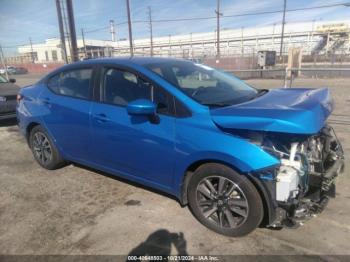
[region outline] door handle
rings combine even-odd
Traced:
[[[100,114],[93,115],[93,118],[97,120],[99,122],[109,122],[110,120],[104,113],[100,113]]]

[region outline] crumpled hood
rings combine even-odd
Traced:
[[[221,108],[211,109],[210,111],[214,122],[219,126],[226,129],[243,129],[265,131],[289,133],[302,134],[313,134],[318,132],[324,125],[327,118],[333,110],[333,101],[330,96],[328,88],[317,89],[305,88],[285,88],[281,89],[273,89],[260,97],[244,103]]]

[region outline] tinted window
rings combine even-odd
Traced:
[[[183,91],[189,96],[198,102],[202,104],[215,107],[220,106],[225,106],[244,102],[253,99],[258,96],[258,91],[239,79],[230,74],[199,64],[195,64],[188,61],[178,61],[178,62],[154,64],[149,64],[145,66],[162,77],[169,82]]]
[[[151,99],[151,90],[150,85],[138,78],[135,74],[125,71],[114,69],[106,69],[103,77],[104,89],[103,101],[108,103],[117,105],[126,106],[128,103],[137,99],[145,98],[146,99]]]
[[[157,109],[158,113],[163,114],[173,114],[172,96],[162,89],[158,87],[154,87],[151,83],[136,75],[130,72],[112,68],[110,69],[106,69],[103,78],[103,83],[104,89],[102,101],[108,103],[122,106],[126,106],[128,103],[137,99],[148,99],[152,101],[157,105]]]
[[[176,99],[175,100],[175,106],[176,116],[181,118],[188,117],[192,115],[190,111],[190,110],[187,109],[181,102]]]
[[[173,96],[169,95],[166,91],[158,87],[154,87],[153,89],[152,96],[153,94],[152,100],[157,106],[157,113],[167,115],[174,115],[174,111]]]
[[[90,95],[90,84],[92,73],[92,69],[76,69],[78,70],[65,71],[58,74],[49,79],[48,86],[54,93],[61,95],[75,97],[79,98],[88,99]]]

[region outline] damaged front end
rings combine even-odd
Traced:
[[[326,126],[315,135],[310,136],[296,135],[287,136],[287,134],[269,133],[262,134],[260,133],[250,134],[251,141],[259,145],[266,151],[280,159],[281,165],[272,172],[269,172],[271,181],[274,181],[275,189],[273,200],[276,208],[276,219],[268,226],[278,228],[283,226],[294,227],[298,226],[305,220],[322,211],[327,204],[329,198],[335,197],[335,180],[338,175],[343,172],[344,166],[344,157],[343,150],[333,130],[330,126]],[[266,172],[259,175],[261,179],[266,179]]]

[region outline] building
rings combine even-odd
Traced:
[[[325,54],[350,54],[350,40],[349,36],[350,24],[350,20],[344,21],[317,21],[297,23],[290,23],[285,25],[285,31],[283,43],[283,54],[287,55],[290,47],[301,47],[304,55]],[[236,56],[247,57],[256,55],[259,50],[274,50],[279,54],[281,39],[281,24],[275,24],[273,25],[250,28],[228,29],[222,29],[220,35],[220,41],[221,57]],[[153,53],[157,56],[170,56],[188,58],[196,58],[215,57],[216,53],[216,32],[209,32],[207,33],[193,33],[181,35],[172,35],[153,38]],[[79,57],[129,56],[129,42],[127,39],[115,41],[109,41],[86,39],[84,44],[81,39],[77,41],[79,52]],[[42,63],[59,62],[63,62],[64,57],[59,39],[48,39],[43,43],[24,46],[18,48],[18,52],[22,55],[30,54],[36,62]],[[134,54],[144,56],[150,54],[150,38],[134,39]],[[70,58],[69,49],[66,55]]]
[[[18,52],[23,55],[24,54],[28,54],[33,57],[33,61],[41,63],[60,62],[64,62],[64,55],[63,50],[61,47],[61,43],[60,39],[55,38],[51,39],[47,39],[44,43],[29,45],[22,46],[18,48]],[[113,44],[111,41],[93,40],[85,40],[85,46],[82,39],[78,39],[77,44],[80,56],[80,58],[87,57],[98,57],[107,56],[109,51],[110,53],[113,48]],[[67,48],[67,56],[70,57],[70,53],[69,48]],[[68,41],[65,45],[68,47]]]

